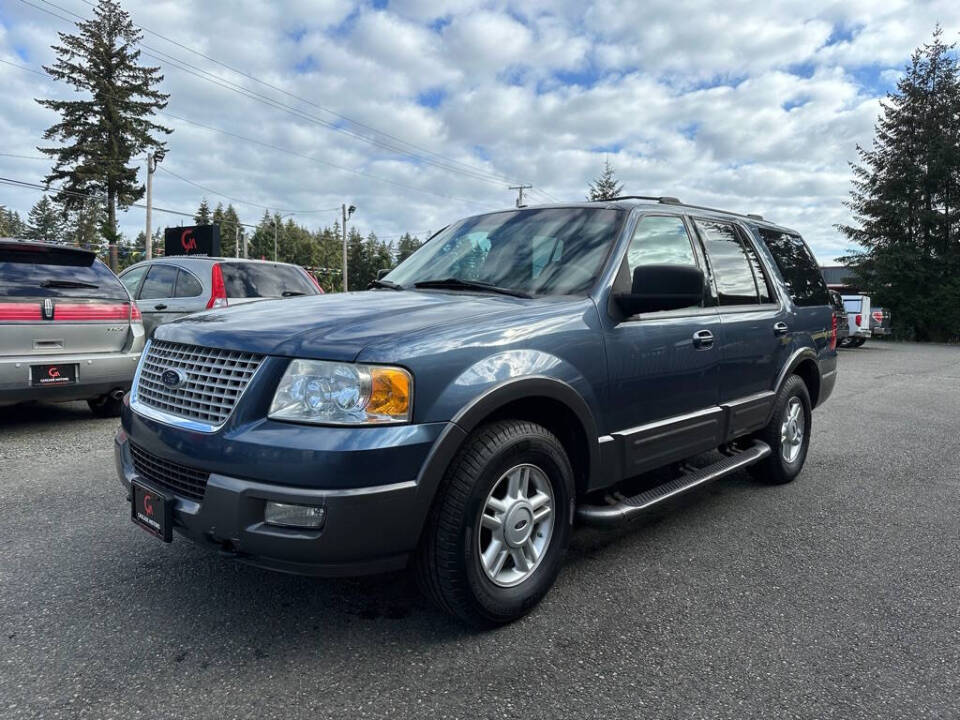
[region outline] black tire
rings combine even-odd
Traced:
[[[755,437],[770,446],[772,453],[763,460],[750,467],[751,474],[758,480],[766,484],[784,484],[793,481],[802,470],[810,444],[812,415],[809,394],[805,383],[798,375],[791,375],[784,383],[777,397],[770,423]],[[787,410],[793,398],[797,398],[801,406],[804,424],[799,452],[791,462],[787,460],[784,454],[781,430]]]
[[[86,400],[92,413],[99,418],[115,418],[120,416],[122,405],[122,397],[118,398],[114,398],[109,394]]]
[[[852,348],[858,348],[864,345],[866,341],[866,338],[859,337],[852,339],[851,344]]]
[[[417,580],[422,592],[440,608],[475,627],[488,628],[517,620],[535,607],[552,586],[560,570],[571,533],[575,490],[572,468],[560,441],[545,428],[527,421],[507,420],[490,423],[476,430],[449,466],[430,511],[415,560]],[[534,466],[543,473],[553,494],[553,523],[548,542],[530,575],[513,587],[502,587],[494,583],[482,567],[480,553],[482,539],[480,523],[488,497],[510,469],[522,464]]]
[[[842,348],[851,348],[851,338],[848,336],[843,338],[838,341],[838,346]]]

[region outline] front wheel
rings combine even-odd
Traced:
[[[574,491],[573,471],[560,441],[544,427],[527,421],[509,420],[491,423],[477,430],[449,467],[432,508],[416,558],[417,578],[423,592],[441,608],[476,627],[489,627],[514,621],[533,609],[551,587],[560,570],[571,532]]]
[[[809,446],[812,415],[809,394],[805,383],[798,375],[791,375],[784,383],[777,397],[772,417],[767,426],[757,434],[757,438],[769,445],[772,451],[768,457],[751,467],[751,472],[758,480],[770,484],[783,484],[793,481],[802,470]]]

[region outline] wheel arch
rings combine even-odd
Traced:
[[[532,421],[544,426],[558,437],[566,450],[574,471],[577,493],[583,492],[590,484],[591,475],[599,471],[599,445],[596,423],[589,407],[580,394],[566,382],[545,376],[527,376],[507,380],[490,387],[459,411],[437,441],[422,468],[418,481],[426,505],[430,504],[447,468],[471,433],[486,422],[509,418]]]
[[[819,362],[816,352],[812,348],[806,347],[798,350],[792,354],[778,376],[774,391],[778,392],[788,377],[794,374],[798,375],[806,386],[811,402],[811,407],[816,407],[819,401],[821,385],[821,374]]]

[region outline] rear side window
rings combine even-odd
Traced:
[[[681,217],[655,216],[645,216],[639,222],[628,250],[627,258],[630,274],[632,279],[634,269],[642,265],[660,265],[664,264],[697,266],[697,264],[686,228]]]
[[[0,297],[95,298],[128,301],[128,294],[115,274],[92,254],[72,251],[68,249],[24,247],[2,244],[0,248]]]
[[[860,313],[862,309],[862,301],[859,297],[854,299],[844,299],[843,302],[845,311],[849,313]]]
[[[179,298],[194,297],[200,296],[203,291],[201,283],[190,273],[182,269],[180,269],[177,281],[175,296]]]
[[[773,257],[784,280],[788,287],[793,303],[800,306],[830,305],[828,289],[815,259],[800,236],[760,228],[760,235]]]
[[[170,298],[174,296],[178,273],[178,269],[173,265],[157,264],[150,267],[140,292],[140,299],[151,299]]]
[[[140,283],[149,268],[147,265],[132,269],[122,274],[120,278],[121,282],[125,285],[131,296],[136,297],[137,291]]]
[[[716,282],[721,306],[728,305],[757,304],[759,300],[756,281],[748,254],[733,225],[716,221],[696,220],[696,225],[702,236],[705,248]]]
[[[228,298],[281,297],[295,295],[315,295],[319,292],[301,268],[295,266],[274,264],[223,262],[220,267]]]

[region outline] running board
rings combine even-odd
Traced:
[[[576,512],[577,518],[585,524],[601,527],[612,527],[635,518],[659,503],[752,465],[770,455],[772,449],[765,443],[756,440],[750,447],[726,457],[711,465],[682,474],[673,480],[630,497],[616,496],[608,496],[609,504],[603,505],[578,505]]]

